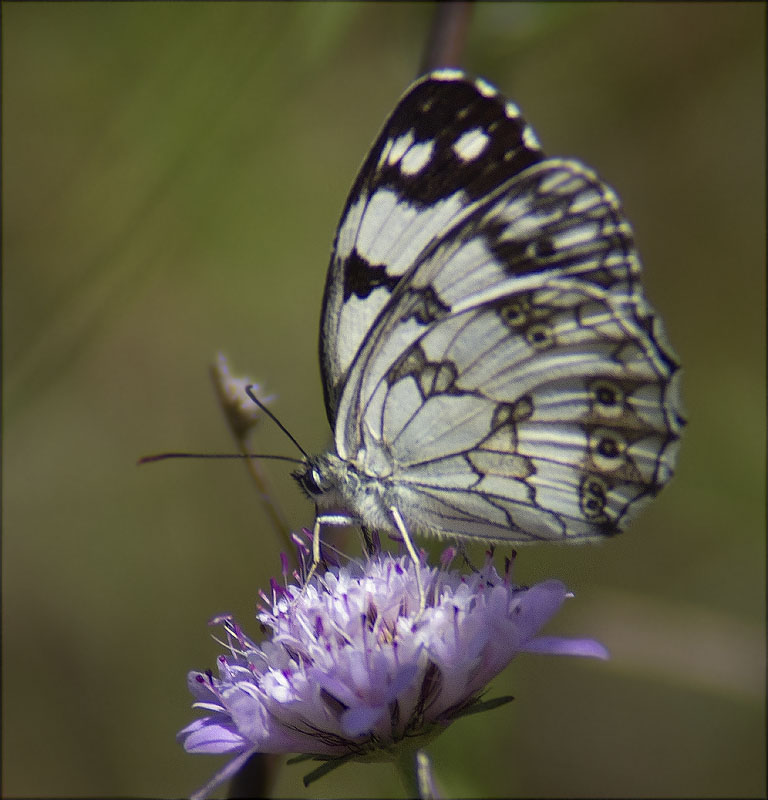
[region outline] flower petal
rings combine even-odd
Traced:
[[[178,736],[184,735],[184,747],[187,752],[194,753],[221,754],[242,751],[247,741],[236,729],[233,721],[224,724],[213,721],[213,718],[209,717],[197,721],[197,728],[194,723],[183,730]]]
[[[574,639],[561,637],[541,636],[530,641],[522,648],[525,652],[532,653],[592,657],[606,660],[610,657],[609,653],[603,645],[592,639]]]

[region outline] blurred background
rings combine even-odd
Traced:
[[[326,267],[338,216],[367,147],[417,69],[432,15],[431,5],[371,3],[7,3],[2,6],[3,422],[2,655],[3,791],[6,796],[181,796],[204,784],[224,759],[184,754],[174,734],[194,718],[185,684],[187,670],[213,667],[218,652],[206,620],[232,611],[252,634],[257,591],[279,572],[279,547],[242,463],[194,461],[136,467],[138,456],[169,450],[235,452],[206,370],[219,349],[277,398],[272,408],[309,451],[329,443],[317,362],[317,328]],[[457,722],[429,748],[445,797],[744,797],[765,795],[765,4],[477,4],[464,63],[517,101],[548,153],[581,157],[619,191],[637,235],[649,293],[685,366],[683,386],[688,419],[677,477],[626,535],[598,546],[523,549],[516,566],[519,582],[560,577],[577,595],[547,629],[553,634],[596,637],[613,653],[609,662],[522,656],[493,683],[489,697],[514,693],[514,704]],[[281,769],[275,795],[334,797],[401,795],[399,780],[389,765],[346,766],[304,790],[302,764]],[[312,524],[313,511],[280,463],[264,466],[294,528]],[[266,423],[257,438],[260,451],[295,455],[287,440]]]

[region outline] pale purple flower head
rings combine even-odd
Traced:
[[[403,742],[412,749],[434,737],[459,716],[479,709],[486,686],[518,653],[529,652],[608,657],[603,646],[592,640],[537,636],[540,630],[570,594],[561,582],[550,579],[525,589],[510,584],[508,571],[500,577],[489,555],[482,569],[466,574],[444,567],[419,566],[428,606],[420,615],[415,565],[409,558],[380,553],[364,561],[334,566],[305,585],[272,586],[272,596],[257,616],[269,637],[258,645],[251,641],[231,618],[219,619],[228,635],[227,653],[218,657],[218,678],[210,672],[190,672],[188,682],[198,708],[208,713],[178,733],[187,752],[229,754],[237,756],[196,796],[202,797],[233,775],[253,752],[310,754],[324,760],[355,758],[367,760],[395,759]]]

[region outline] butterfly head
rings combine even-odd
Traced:
[[[291,474],[307,497],[314,499],[332,489],[332,484],[327,474],[319,462],[319,457],[310,457],[304,461],[300,467]]]
[[[315,502],[318,508],[327,509],[334,507],[344,508],[349,504],[343,501],[343,497],[347,494],[344,490],[355,481],[355,471],[350,469],[349,465],[334,453],[329,452],[306,458],[298,469],[293,472],[292,476],[307,497]]]

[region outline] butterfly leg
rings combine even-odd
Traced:
[[[391,506],[390,511],[398,531],[402,537],[409,555],[414,564],[419,597],[419,616],[423,613],[426,607],[426,597],[421,577],[421,562],[404,521],[397,507]]]
[[[381,547],[380,542],[376,533],[362,524],[360,527],[364,552],[368,558],[381,551]]]
[[[304,586],[306,587],[316,571],[321,559],[321,529],[323,525],[338,526],[345,526],[356,523],[355,519],[345,515],[332,515],[325,514],[321,515],[317,515],[313,529],[312,546],[312,564],[304,580]]]

